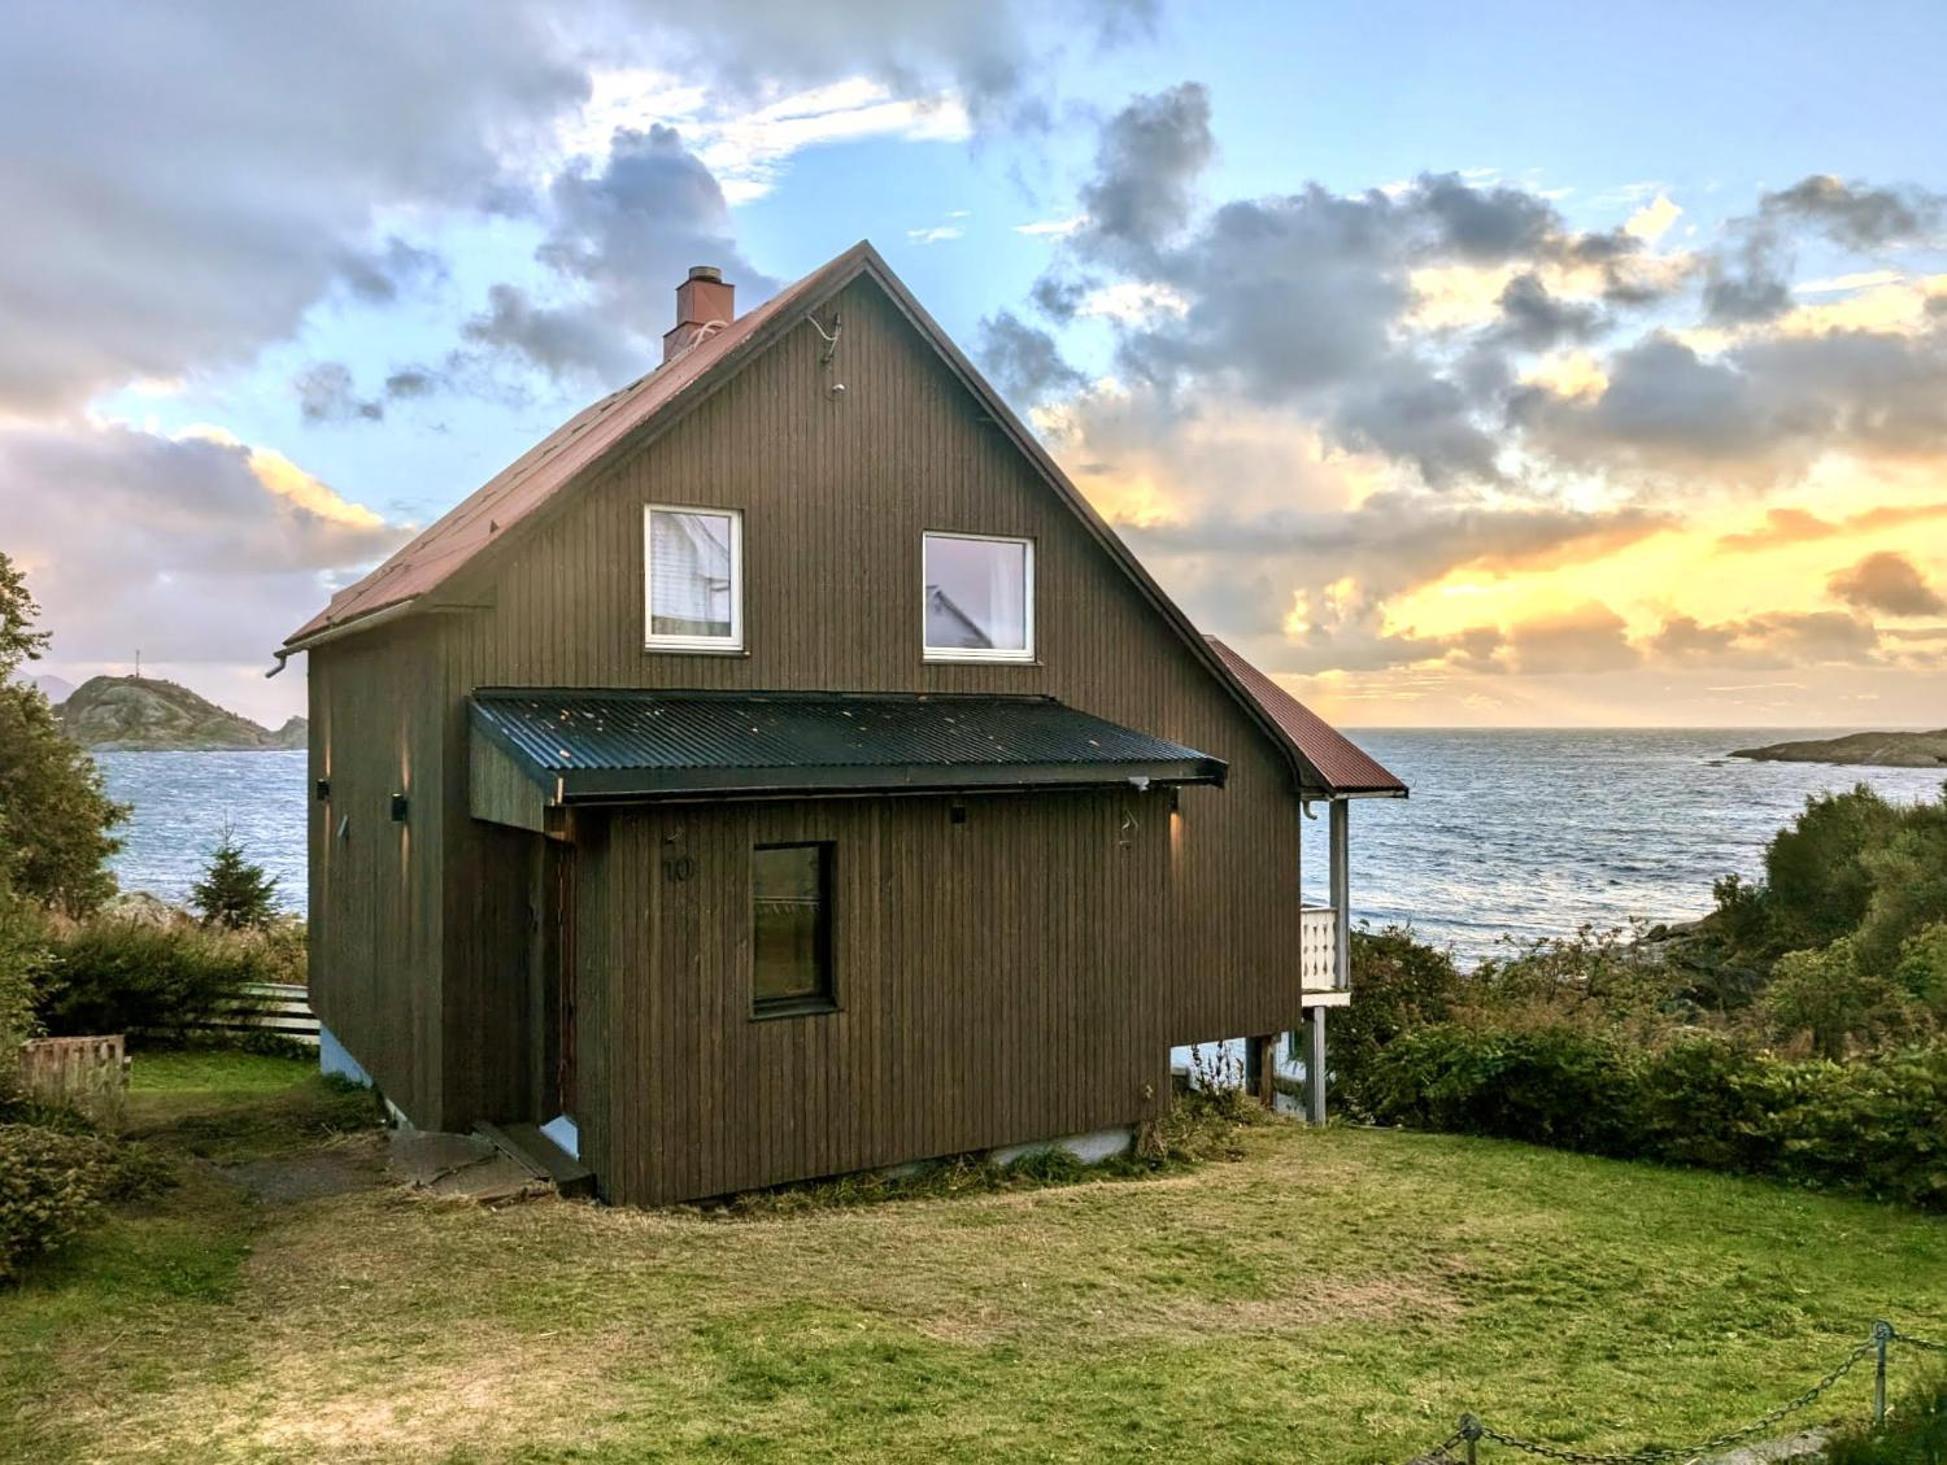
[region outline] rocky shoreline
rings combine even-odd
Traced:
[[[1814,763],[1845,765],[1920,768],[1936,767],[1947,768],[1947,729],[1931,731],[1888,731],[1856,733],[1823,740],[1790,741],[1734,751],[1728,756],[1756,761]]]

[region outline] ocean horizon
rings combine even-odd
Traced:
[[[1892,798],[1910,800],[1939,793],[1947,771],[1755,762],[1729,758],[1732,749],[1804,737],[1832,737],[1849,729],[1756,728],[1710,729],[1366,728],[1350,735],[1409,784],[1410,798],[1356,800],[1351,813],[1351,891],[1355,923],[1407,926],[1471,963],[1521,941],[1698,917],[1712,908],[1712,882],[1731,873],[1750,879],[1761,873],[1764,843],[1816,794],[1866,783]],[[306,755],[301,752],[97,752],[111,795],[134,806],[114,867],[122,888],[182,902],[227,822],[252,858],[278,878],[281,904],[300,915],[305,910]],[[1318,805],[1302,836],[1303,898],[1324,903],[1327,865],[1324,809]]]

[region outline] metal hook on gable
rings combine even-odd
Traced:
[[[807,315],[807,320],[825,343],[819,358],[819,365],[829,374],[833,372],[835,357],[843,330],[842,314],[834,312],[831,329],[827,331],[814,315]],[[845,391],[844,382],[832,381],[827,388],[827,395],[834,399],[841,397]]]

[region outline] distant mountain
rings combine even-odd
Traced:
[[[75,689],[74,684],[58,676],[50,674],[38,674],[25,679],[36,687],[53,703],[59,703],[71,696]]]
[[[292,749],[306,747],[308,726],[304,718],[291,718],[276,732],[220,707],[175,682],[147,678],[98,676],[83,683],[55,708],[66,735],[83,746],[107,751],[250,750]]]
[[[1863,732],[1830,739],[1788,742],[1732,752],[1731,756],[1761,761],[1805,762],[1896,767],[1947,767],[1947,728],[1929,732]]]

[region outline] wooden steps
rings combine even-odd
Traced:
[[[479,1122],[474,1130],[510,1159],[528,1168],[537,1178],[549,1182],[562,1197],[592,1196],[595,1191],[595,1175],[540,1131],[538,1126],[527,1122],[499,1124]]]

